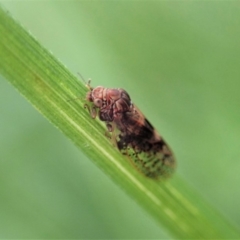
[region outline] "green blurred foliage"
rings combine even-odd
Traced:
[[[177,174],[184,178],[214,207],[236,225],[240,225],[239,199],[240,163],[240,148],[238,138],[240,134],[240,113],[239,109],[240,69],[240,27],[240,6],[237,1],[226,2],[222,1],[111,1],[28,1],[24,2],[10,1],[0,1],[5,8],[48,49],[74,73],[81,72],[86,78],[91,77],[93,86],[120,87],[127,89],[133,100],[170,144],[176,154],[178,162]],[[0,238],[170,238],[169,234],[159,226],[87,159],[60,133],[49,123],[1,77],[0,88],[1,99],[0,104],[0,197]]]

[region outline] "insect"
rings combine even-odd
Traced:
[[[163,176],[164,177],[171,175],[175,168],[175,159],[172,152],[166,143],[156,130],[137,107],[133,104],[129,95],[123,88],[107,88],[100,86],[93,88],[90,85],[90,79],[87,84],[89,91],[85,97],[89,104],[84,104],[90,113],[91,117],[95,119],[98,116],[100,120],[105,122],[107,127],[107,132],[111,134],[111,138],[116,146],[124,155],[128,156],[133,165],[141,172],[148,177],[155,178]]]

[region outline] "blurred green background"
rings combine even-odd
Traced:
[[[92,77],[92,86],[121,87],[129,92],[133,100],[170,144],[176,154],[178,163],[177,174],[184,179],[208,202],[236,226],[240,226],[240,173],[240,145],[239,141],[240,131],[240,6],[239,1],[183,1],[28,1],[0,1],[5,8],[48,49],[75,74],[79,72],[87,78]],[[170,238],[170,234],[164,229],[160,227],[137,205],[116,186],[63,135],[44,118],[6,81],[1,76],[0,87],[0,233],[0,238],[139,238]]]

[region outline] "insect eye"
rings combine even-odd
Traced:
[[[96,99],[95,98],[94,103],[96,107],[101,107],[102,105],[102,100],[100,99]]]

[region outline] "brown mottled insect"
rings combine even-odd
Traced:
[[[108,132],[112,134],[111,138],[115,143],[118,148],[123,154],[128,156],[135,166],[145,175],[149,177],[156,178],[160,176],[169,176],[173,171],[175,167],[175,160],[173,154],[168,146],[151,124],[144,116],[141,112],[131,101],[129,94],[124,89],[118,88],[105,88],[101,86],[94,88],[90,87],[90,80],[87,85],[90,91],[86,94],[86,100],[92,103],[92,105],[84,104],[88,109],[93,119],[98,115],[100,120],[106,122]]]

